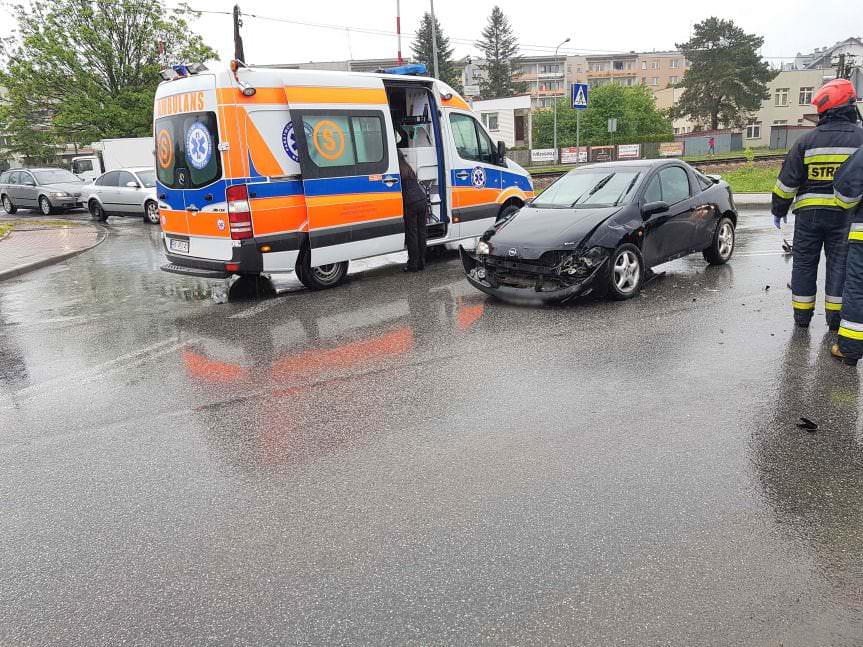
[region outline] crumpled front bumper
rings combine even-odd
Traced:
[[[593,289],[594,280],[607,261],[607,258],[595,268],[587,277],[574,281],[571,285],[552,290],[538,290],[534,288],[496,285],[486,279],[483,274],[487,276],[485,262],[472,253],[459,246],[460,257],[464,268],[468,282],[476,288],[492,296],[508,300],[534,302],[538,301],[547,302],[564,302],[590,293]],[[551,276],[553,268],[548,268],[547,274]],[[537,277],[541,278],[541,272],[537,272]]]

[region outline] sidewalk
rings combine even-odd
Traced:
[[[15,228],[5,237],[0,232],[0,280],[5,279],[58,262],[84,252],[102,242],[107,235],[107,230],[95,225],[70,221],[47,219],[17,219],[8,217],[0,219],[0,226],[13,223]]]
[[[761,207],[769,209],[771,205],[772,197],[772,193],[734,193],[734,199],[735,205],[738,207],[754,208]]]

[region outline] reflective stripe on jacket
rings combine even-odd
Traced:
[[[834,195],[834,177],[838,170],[863,144],[863,130],[852,121],[856,116],[856,111],[829,111],[814,130],[802,136],[792,147],[785,159],[773,192],[772,201],[773,216],[785,216],[790,208],[794,212],[809,209],[826,209],[845,212],[853,206]]]
[[[861,147],[837,171],[834,178],[834,194],[836,201],[848,209],[855,209],[863,199],[863,147]],[[858,209],[858,216],[861,215]]]

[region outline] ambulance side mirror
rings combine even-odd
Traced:
[[[497,141],[497,152],[498,164],[504,166],[506,165],[506,147],[504,141]]]

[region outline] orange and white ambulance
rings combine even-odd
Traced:
[[[403,154],[429,192],[432,204],[427,224],[429,246],[477,236],[501,217],[517,209],[534,195],[530,178],[525,170],[506,158],[502,142],[496,144],[464,100],[451,87],[435,79],[396,73],[350,73],[244,65],[233,60],[228,70],[212,72],[190,66],[174,66],[171,79],[159,84],[154,109],[157,185],[164,248],[168,261],[162,270],[210,278],[296,271],[303,283],[313,289],[332,287],[345,279],[349,261],[404,249],[403,207],[397,150]]]

